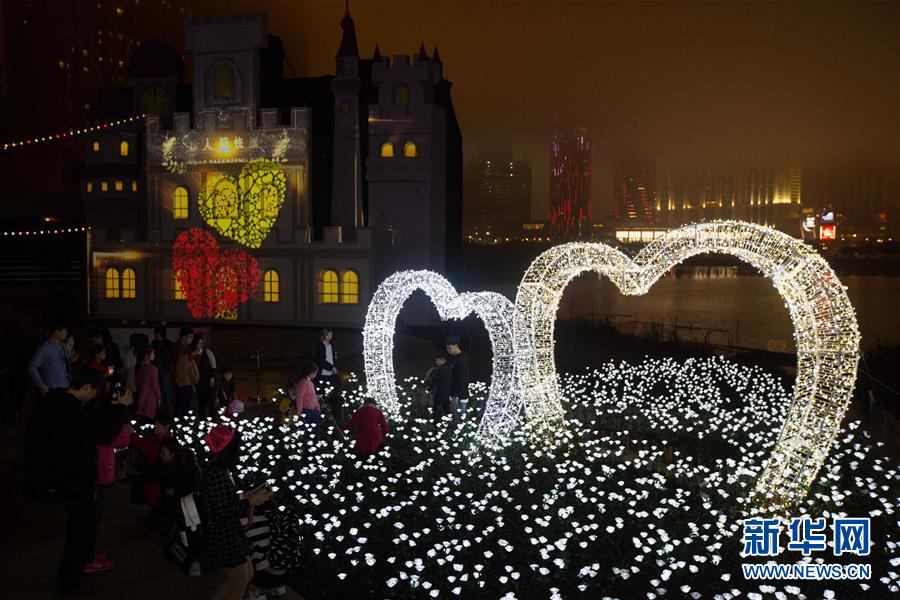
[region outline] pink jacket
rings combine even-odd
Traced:
[[[113,440],[110,446],[97,446],[98,458],[98,480],[101,485],[111,484],[115,479],[116,472],[115,457],[115,449],[119,449],[127,447],[129,442],[129,434],[127,428],[123,426],[120,432]]]
[[[302,414],[303,410],[315,410],[317,413],[321,411],[312,381],[304,377],[298,383],[296,389],[296,408],[298,414]]]
[[[138,392],[136,414],[149,419],[154,419],[161,399],[161,392],[159,384],[158,373],[156,366],[150,363],[138,365],[136,377],[136,385]]]

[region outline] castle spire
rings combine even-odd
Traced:
[[[335,58],[346,58],[350,57],[355,58],[359,57],[357,42],[354,23],[349,11],[349,0],[346,0],[345,9],[345,14],[341,21],[341,26],[343,31],[341,43]]]
[[[417,60],[420,61],[426,61],[428,60],[428,56],[425,50],[424,43],[423,41],[420,46],[419,54],[418,55]]]
[[[437,46],[435,46],[432,58],[433,62],[440,64],[442,64],[441,61]]]
[[[380,62],[382,57],[380,51],[378,43],[377,42],[372,56],[372,61],[375,62]]]

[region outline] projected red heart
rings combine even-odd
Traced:
[[[215,318],[235,309],[254,295],[258,287],[260,276],[258,264],[255,258],[240,249],[220,249],[213,233],[192,227],[178,236],[173,245],[172,263],[176,278],[192,316],[196,318]]]

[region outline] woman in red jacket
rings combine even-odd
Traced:
[[[348,423],[347,428],[354,436],[357,454],[376,454],[388,432],[388,423],[382,411],[377,407],[374,399],[366,398],[363,405],[356,411]]]

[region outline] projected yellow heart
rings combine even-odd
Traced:
[[[200,213],[209,226],[223,236],[250,248],[258,248],[263,243],[278,217],[286,195],[286,177],[278,163],[265,159],[257,159],[246,164],[237,179],[226,174],[212,175],[207,180],[205,188],[198,198]]]
[[[744,222],[718,221],[696,224],[672,230],[642,249],[634,259],[611,247],[598,243],[572,243],[553,247],[536,258],[524,276],[517,292],[514,331],[516,346],[516,370],[523,390],[526,418],[533,425],[560,423],[563,413],[554,357],[554,324],[560,299],[567,284],[583,271],[596,271],[613,281],[624,295],[643,295],[668,270],[693,255],[712,252],[730,254],[749,263],[770,278],[784,300],[793,324],[798,360],[793,399],[785,421],[781,426],[780,436],[757,484],[757,501],[782,505],[802,499],[822,466],[849,405],[856,378],[859,349],[859,336],[855,314],[844,288],[827,262],[805,243],[775,230]]]

